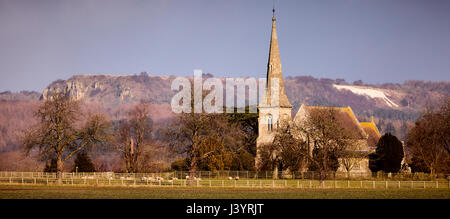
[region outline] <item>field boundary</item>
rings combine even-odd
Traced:
[[[258,174],[268,176],[270,172],[230,171],[215,172],[207,171],[200,171],[190,181],[188,172],[179,171],[175,172],[147,173],[123,173],[103,172],[81,173],[62,173],[59,183],[55,173],[37,172],[12,172],[0,171],[0,184],[41,185],[62,185],[75,186],[80,185],[91,186],[136,186],[159,187],[209,187],[232,188],[284,188],[313,189],[317,188],[334,189],[424,189],[432,188],[435,189],[450,189],[450,178],[445,176],[440,176],[443,178],[432,178],[429,176],[422,178],[424,174],[408,175],[413,177],[406,177],[399,174],[393,177],[390,175],[383,175],[384,177],[375,177],[360,179],[343,178],[334,176],[334,177],[321,182],[313,177],[309,178],[304,176],[309,174],[302,174],[301,178],[292,177],[284,179],[258,178]],[[311,171],[308,176],[314,176]],[[427,180],[428,177],[434,180]]]
[[[325,180],[322,185],[319,180],[228,180],[216,180],[212,179],[200,180],[194,180],[192,185],[189,185],[189,180],[169,180],[131,179],[109,179],[67,178],[63,179],[60,185],[55,178],[41,178],[19,177],[0,177],[0,184],[9,185],[46,185],[50,186],[54,185],[75,186],[107,186],[140,187],[209,187],[232,188],[285,188],[308,189],[450,189],[450,183],[444,180],[428,181],[395,181],[343,180]]]

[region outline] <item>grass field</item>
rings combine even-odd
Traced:
[[[264,188],[186,188],[175,187],[173,188],[167,187],[107,187],[85,186],[56,186],[34,185],[0,185],[0,199],[450,199],[450,189],[391,189],[387,190],[383,189],[308,189],[280,188],[276,189]]]

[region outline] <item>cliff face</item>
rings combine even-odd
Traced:
[[[75,76],[67,80],[59,80],[54,82],[44,89],[41,99],[46,99],[55,93],[63,92],[77,100],[83,100],[87,102],[100,103],[110,106],[114,106],[122,104],[131,104],[140,102],[142,100],[148,102],[157,104],[166,103],[170,103],[170,99],[175,94],[170,89],[171,82],[173,78],[169,77],[149,76],[145,73],[140,75],[120,76],[98,75],[81,75]]]

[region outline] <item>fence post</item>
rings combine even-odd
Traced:
[[[350,188],[350,183],[348,179],[347,182],[347,188]]]
[[[385,181],[385,189],[388,189],[388,181]]]
[[[401,188],[400,181],[398,181],[398,188],[400,189]]]
[[[376,184],[374,180],[373,182],[373,189],[377,188],[376,187]]]
[[[285,187],[287,187],[287,180],[285,180]]]
[[[438,180],[436,180],[436,188],[440,187],[438,185]]]
[[[426,184],[424,180],[423,182],[424,190],[426,188]]]
[[[222,187],[224,187],[224,180],[222,180]]]
[[[360,183],[360,188],[363,188],[363,184],[361,180]]]

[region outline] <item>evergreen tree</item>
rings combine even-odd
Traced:
[[[403,147],[402,143],[397,139],[397,137],[389,133],[387,133],[381,137],[378,142],[375,154],[372,154],[368,157],[372,160],[368,163],[370,167],[373,172],[381,171],[388,172],[398,172],[401,168],[401,162],[403,158],[404,154]]]
[[[84,151],[80,153],[79,153],[76,158],[74,162],[74,166],[72,172],[77,172],[75,171],[82,172],[94,172],[96,171],[93,163],[86,152]],[[76,169],[78,166],[78,170]]]

